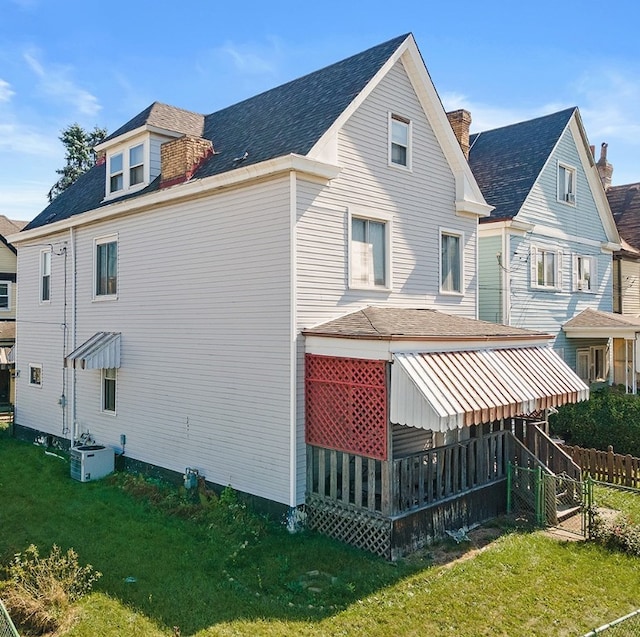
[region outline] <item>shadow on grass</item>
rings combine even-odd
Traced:
[[[33,543],[44,553],[55,543],[64,550],[73,546],[82,564],[89,563],[104,574],[95,588],[154,621],[160,627],[180,626],[183,635],[191,634],[218,623],[241,619],[321,620],[349,606],[357,600],[433,563],[433,556],[430,552],[393,564],[314,533],[288,534],[281,524],[227,509],[222,517],[205,522],[189,519],[191,508],[184,506],[184,517],[166,514],[150,501],[147,493],[135,496],[127,492],[118,478],[82,483],[70,479],[68,459],[45,453],[45,449],[10,438],[6,432],[0,432],[0,564],[6,565],[15,554]]]

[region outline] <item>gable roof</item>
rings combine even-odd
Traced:
[[[107,138],[106,142],[146,125],[183,132],[180,128],[198,127],[201,117],[203,125],[202,136],[212,141],[215,153],[206,160],[193,175],[193,179],[203,178],[289,154],[306,154],[409,36],[405,34],[331,65],[209,115],[203,116],[156,102],[130,120]],[[64,191],[24,229],[29,230],[113,203],[113,199],[103,203],[106,166],[96,165]],[[158,178],[146,188],[129,196],[138,197],[158,188]],[[236,160],[247,152],[247,157],[241,161]],[[116,201],[125,200],[126,195]]]
[[[572,107],[549,115],[487,131],[471,135],[469,161],[470,167],[486,200],[494,209],[484,221],[494,221],[500,219],[512,219],[517,215],[560,137],[568,125],[577,108]]]
[[[613,186],[609,187],[606,192],[607,198],[620,235],[625,240],[629,247],[636,250],[640,250],[640,183],[626,184],[628,185]],[[626,250],[623,243],[623,251],[627,254],[632,255],[631,250]]]

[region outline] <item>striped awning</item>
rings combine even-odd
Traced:
[[[0,369],[6,369],[14,366],[14,347],[0,347]]]
[[[589,388],[550,347],[524,347],[519,348],[433,353],[395,353],[392,368],[390,399],[390,422],[442,432],[456,428],[489,422],[503,418],[529,414],[541,410],[589,399]]]
[[[120,347],[121,333],[109,332],[98,332],[65,357],[64,361],[66,367],[86,369],[99,369],[120,368]]]

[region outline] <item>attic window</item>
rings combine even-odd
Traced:
[[[389,164],[395,166],[411,168],[411,124],[410,120],[401,116],[389,113]]]
[[[118,153],[118,154],[111,156],[109,163],[110,175],[110,183],[109,190],[111,193],[119,191],[123,189],[123,153]]]
[[[108,199],[123,194],[129,191],[141,189],[148,181],[148,152],[146,143],[139,143],[129,147],[118,146],[117,152],[108,155],[108,170],[106,187]]]
[[[560,164],[558,166],[558,200],[566,203],[575,204],[576,192],[576,172],[575,168]]]
[[[142,143],[129,150],[129,160],[130,186],[131,186],[144,182],[144,147]]]

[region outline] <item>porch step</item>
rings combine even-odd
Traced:
[[[557,516],[558,522],[562,522],[580,513],[580,506],[564,505],[558,505],[557,510]]]

